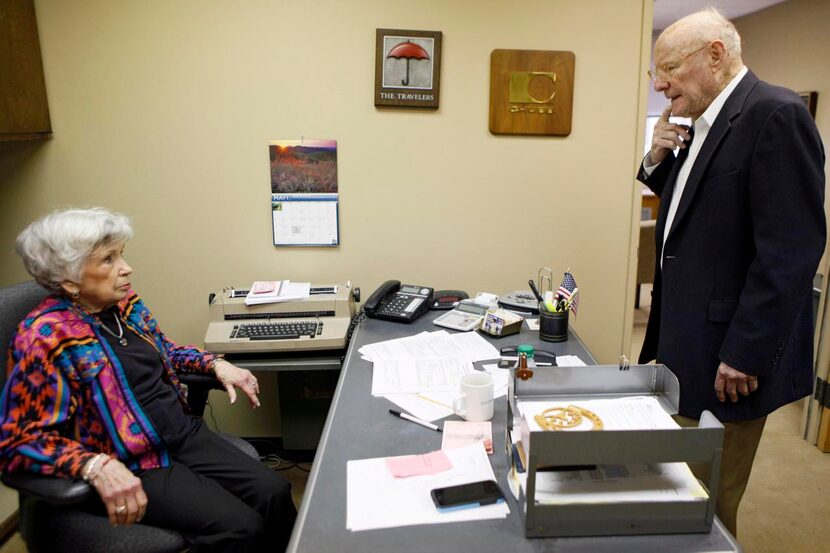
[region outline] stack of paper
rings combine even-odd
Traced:
[[[547,504],[561,504],[609,502],[613,503],[651,501],[704,501],[708,499],[708,495],[685,463],[601,464],[590,470],[538,472],[536,483],[536,502]],[[590,411],[599,417],[605,430],[675,429],[680,427],[652,396],[633,396],[628,398],[537,402],[518,402],[518,408],[531,431],[543,431],[533,418],[549,408],[573,405]],[[511,489],[517,494],[514,484],[525,486],[527,474],[511,473]],[[529,436],[523,435],[520,441],[515,434],[510,437],[527,454]],[[593,425],[588,422],[568,430],[575,431],[590,431]]]
[[[435,392],[457,390],[459,386],[459,379],[464,375],[474,371],[472,363],[463,357],[449,357],[445,358],[388,358],[380,359],[374,362],[372,386],[372,395],[381,396]]]
[[[499,358],[499,351],[477,333],[451,333],[442,330],[433,332],[425,332],[409,337],[366,345],[359,350],[363,358],[373,362],[373,372],[372,395],[385,397],[406,411],[421,419],[432,421],[445,417],[453,413],[452,404],[453,398],[458,395],[459,379],[464,375],[474,371],[473,362]],[[498,390],[506,389],[508,371],[501,371],[505,375],[500,375],[494,388]]]
[[[586,409],[597,415],[601,421],[605,430],[675,429],[679,426],[653,396],[632,396],[624,398],[560,401],[520,401],[516,403],[521,415],[527,420],[530,431],[538,431],[543,430],[535,420],[535,416],[540,414],[547,409],[557,407],[565,407],[572,405]],[[592,426],[589,421],[585,419],[586,424],[579,425],[573,430],[590,430]]]
[[[255,305],[290,301],[308,299],[310,295],[310,283],[293,283],[287,280],[281,281],[256,281],[252,284],[251,289],[245,299],[245,305]]]
[[[485,480],[496,480],[487,455],[480,442],[464,448],[448,450],[444,452],[451,463],[451,468],[434,474],[426,474],[404,478],[396,478],[389,469],[385,458],[379,458],[347,461],[347,528],[356,531],[416,525],[504,518],[510,513],[506,502],[478,507],[445,512],[439,512],[432,501],[430,493],[432,489]]]
[[[550,472],[537,473],[536,486],[536,502],[542,504],[570,504],[607,502],[616,503],[639,502],[690,501],[707,501],[709,496],[685,463],[652,463],[599,465],[593,470]]]
[[[499,351],[477,333],[450,333],[444,330],[425,332],[412,336],[365,345],[359,349],[363,359],[373,362],[383,359],[392,358],[409,358],[463,357],[471,362],[499,358]]]

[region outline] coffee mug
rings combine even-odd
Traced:
[[[479,372],[462,375],[460,382],[460,395],[452,401],[454,413],[467,421],[479,422],[492,420],[494,410],[494,381],[491,375]]]

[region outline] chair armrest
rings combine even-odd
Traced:
[[[209,390],[216,389],[220,390],[224,388],[220,381],[216,378],[214,374],[192,373],[178,374],[180,382],[190,387],[197,387]]]
[[[224,388],[221,383],[213,374],[191,373],[187,373],[179,375],[180,382],[187,387],[187,401],[193,413],[197,416],[202,417],[203,416],[209,392],[214,389],[223,390]]]
[[[90,485],[81,480],[70,479],[25,472],[18,472],[14,473],[3,473],[1,478],[4,485],[17,490],[20,494],[25,494],[54,505],[66,505],[78,503],[92,496],[96,492]]]

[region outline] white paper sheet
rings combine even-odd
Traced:
[[[463,352],[460,345],[448,339],[449,333],[444,330],[432,332],[423,332],[419,334],[402,338],[365,345],[358,350],[364,359],[373,362],[378,359],[389,358],[426,358],[447,356],[452,357],[461,356]]]
[[[473,364],[465,358],[442,357],[444,358],[403,358],[395,359],[387,358],[379,359],[374,362],[372,385],[372,395],[376,396],[389,394],[412,393],[438,391],[452,391],[458,389],[461,376],[474,372]]]
[[[586,363],[579,358],[578,356],[574,355],[564,355],[560,356],[557,356],[557,366],[563,367],[578,366],[586,366]]]
[[[549,408],[575,405],[589,410],[598,416],[602,421],[604,430],[664,429],[675,429],[680,427],[660,405],[656,398],[647,396],[631,396],[633,397],[599,400],[548,401],[542,402],[519,401],[517,405],[520,412],[526,419],[532,432],[542,430],[533,417]],[[573,430],[590,430],[593,424],[585,418],[584,423]]]
[[[536,502],[544,504],[575,504],[611,502],[615,503],[636,502],[703,501],[709,499],[707,494],[686,464],[678,463],[619,464],[601,465],[594,470],[584,471],[537,472],[536,489]]]
[[[457,333],[449,335],[449,339],[459,346],[462,350],[462,354],[473,362],[485,360],[498,359],[500,355],[499,351],[495,347],[476,332],[471,332],[467,333]]]
[[[454,399],[459,395],[458,386],[450,391],[431,391],[412,394],[393,394],[385,395],[386,399],[413,415],[423,420],[434,421],[453,415],[452,403]],[[500,369],[495,365],[484,365],[484,371],[494,376],[494,398],[506,396],[508,387],[509,369]]]
[[[432,422],[444,418],[453,414],[452,405],[453,398],[458,394],[455,392],[432,392],[427,394],[422,393],[412,394],[392,394],[384,396],[388,400],[405,411],[420,419]]]
[[[430,489],[485,480],[496,480],[487,455],[481,442],[468,447],[445,451],[453,466],[450,470],[434,475],[415,476],[403,479],[394,478],[386,467],[385,458],[379,458],[347,461],[347,529],[357,531],[416,525],[504,518],[510,513],[506,503],[439,513],[431,500]]]
[[[277,287],[274,291],[258,294],[250,293],[245,297],[245,305],[254,305],[292,301],[308,299],[310,296],[310,283],[292,282],[286,280],[284,281],[276,281]]]

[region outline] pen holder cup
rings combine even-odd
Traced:
[[[544,310],[540,310],[540,315],[539,336],[541,340],[549,342],[563,342],[568,340],[568,320],[569,310],[557,312],[548,311]]]

